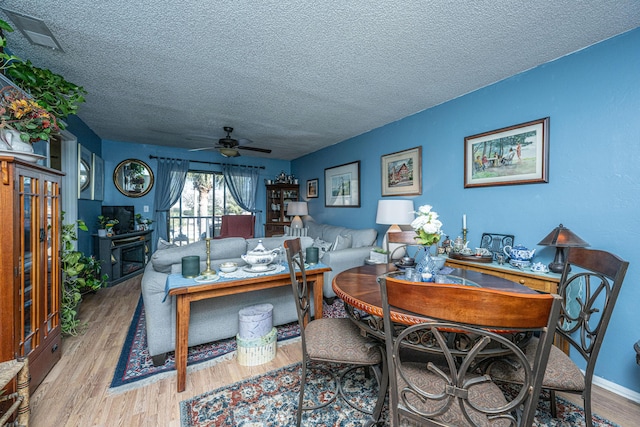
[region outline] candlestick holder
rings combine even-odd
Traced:
[[[463,228],[462,230],[463,236],[463,241],[465,245],[467,242],[467,228]]]
[[[200,274],[205,275],[212,275],[216,274],[216,271],[211,269],[210,266],[210,244],[211,238],[205,238],[206,242],[206,269]]]

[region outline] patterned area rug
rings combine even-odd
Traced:
[[[110,386],[110,393],[118,393],[146,385],[175,374],[175,360],[173,352],[169,353],[163,366],[154,367],[147,347],[144,308],[141,296],[136,309]],[[235,355],[236,347],[235,337],[215,342],[192,347],[188,349],[188,371],[201,369],[231,358]],[[295,341],[293,338],[299,337],[299,330],[297,322],[278,326],[278,346]],[[341,299],[335,299],[331,307],[324,303],[323,312],[324,317],[346,317]]]
[[[271,427],[294,426],[299,390],[300,363],[289,366],[193,397],[180,403],[181,427],[259,427]],[[303,425],[326,427],[332,426],[349,427],[363,426],[366,422],[366,416],[339,401],[326,408],[303,413]],[[540,400],[533,426],[576,427],[585,426],[583,409],[561,398],[558,398],[558,419],[553,419],[550,415],[548,401]],[[372,393],[374,378],[366,379],[360,369],[345,381],[352,403],[370,410],[376,396]],[[307,396],[316,401],[324,396],[328,379],[318,372],[314,372]],[[593,419],[593,427],[620,427],[594,414]],[[389,417],[386,408],[383,414],[385,420]]]

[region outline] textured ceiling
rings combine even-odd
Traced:
[[[339,142],[640,26],[640,0],[532,0],[442,1],[432,0],[390,1],[340,0],[328,1],[158,0],[3,0],[1,7],[45,20],[65,52],[30,45],[18,31],[6,35],[10,49],[20,57],[55,72],[88,89],[87,103],[80,106],[79,117],[103,139],[193,148],[212,145],[224,134],[222,126],[234,126],[234,137],[251,139],[253,146],[273,149],[272,155],[243,151],[244,156],[260,156],[290,160]],[[0,18],[12,23],[1,10]]]

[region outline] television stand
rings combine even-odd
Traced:
[[[101,274],[107,275],[107,286],[112,286],[135,276],[142,274],[151,254],[151,236],[152,230],[143,230],[124,234],[102,237],[94,235],[95,252],[98,258],[101,262],[102,270]]]

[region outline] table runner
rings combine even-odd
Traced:
[[[220,277],[215,281],[209,283],[220,283],[249,278],[262,276],[266,276],[280,274],[284,272],[289,272],[288,265],[278,265],[276,269],[274,270],[262,272],[249,272],[240,267],[235,271],[230,273],[218,272],[216,273]],[[197,285],[199,285],[194,278],[184,278],[181,273],[168,274],[165,284],[165,295],[162,302],[165,302],[170,290],[173,289]],[[311,272],[315,269],[326,268],[327,266],[319,262],[318,264],[310,265],[305,264],[305,270]]]

